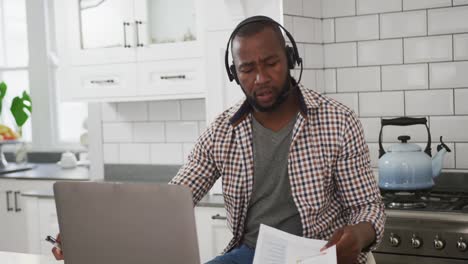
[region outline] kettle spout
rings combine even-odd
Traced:
[[[442,140],[442,135],[440,138],[441,145],[440,143],[437,147],[437,154],[433,157],[432,162],[432,177],[435,178],[439,176],[441,172],[443,165],[444,157],[447,152],[451,152],[451,150]]]

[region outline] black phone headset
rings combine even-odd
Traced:
[[[240,84],[234,63],[229,66],[229,47],[235,36],[240,29],[246,25],[257,22],[269,22],[277,26],[282,29],[290,41],[293,47],[286,45],[285,48],[288,66],[289,69],[294,69],[296,64],[301,66],[300,74],[296,84],[299,84],[302,76],[303,68],[302,59],[299,55],[297,46],[295,41],[291,34],[280,24],[274,20],[269,17],[265,16],[252,16],[240,22],[232,32],[228,41],[225,53],[225,65],[228,77],[231,82],[235,80],[237,84]]]

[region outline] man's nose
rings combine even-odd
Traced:
[[[261,67],[258,68],[255,81],[256,84],[260,84],[267,83],[270,79],[266,71]]]

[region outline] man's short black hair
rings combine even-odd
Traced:
[[[274,31],[280,42],[281,46],[285,47],[286,43],[282,32],[279,26],[274,23],[275,22],[260,20],[262,21],[258,21],[246,24],[240,28],[238,30],[234,36],[233,37],[234,40],[237,37],[249,37],[254,35],[262,31],[267,28],[271,28]]]

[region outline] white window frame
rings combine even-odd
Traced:
[[[58,95],[55,71],[57,67],[57,46],[55,42],[55,37],[54,4],[53,0],[26,0],[27,29],[28,39],[29,61],[29,74],[30,92],[33,105],[33,109],[31,121],[32,133],[31,151],[62,151],[66,150],[79,151],[83,151],[86,149],[78,143],[62,142],[59,139],[58,109],[60,101]]]

